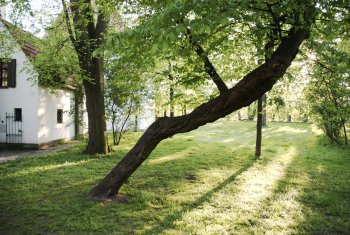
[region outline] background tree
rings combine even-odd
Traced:
[[[130,130],[133,125],[130,119],[132,115],[136,118],[137,116],[137,112],[144,101],[148,99],[149,95],[147,93],[150,88],[147,85],[147,77],[143,76],[142,71],[134,64],[121,61],[117,58],[109,58],[107,65],[107,79],[105,97],[106,95],[106,104],[107,118],[111,121],[112,127],[113,144],[118,145],[125,130]]]
[[[104,66],[103,51],[104,37],[107,31],[108,21],[107,12],[110,6],[104,1],[93,1],[87,0],[81,1],[75,0],[71,0],[68,8],[65,0],[62,0],[62,3],[66,18],[66,23],[70,39],[78,56],[79,65],[83,76],[83,83],[86,99],[86,106],[88,117],[88,128],[89,138],[88,143],[84,152],[88,154],[103,153],[108,152],[108,146],[106,130],[106,122],[104,98]]]
[[[349,45],[349,41],[345,39],[326,46],[324,45],[316,44],[314,48],[317,48],[317,61],[314,65],[314,69],[312,73],[312,79],[308,87],[307,98],[310,103],[311,111],[315,122],[326,134],[331,140],[337,143],[341,143],[340,137],[343,137],[343,143],[348,144],[347,129],[346,125],[350,122],[350,77],[348,71],[350,64],[350,59],[349,48],[343,45]],[[324,65],[325,61],[328,65]]]
[[[308,89],[307,96],[313,116],[316,124],[323,129],[327,136],[333,141],[339,143],[341,142],[340,138],[343,137],[344,143],[348,145],[347,130],[347,125],[350,119],[350,77],[349,73],[350,61],[349,38],[350,26],[349,22],[350,21],[349,7],[339,8],[339,4],[332,7],[337,10],[329,13],[335,20],[328,22],[323,18],[316,22],[316,29],[311,41],[310,40],[308,53],[313,65],[310,73],[311,81]],[[343,2],[344,6],[346,6],[346,2]]]

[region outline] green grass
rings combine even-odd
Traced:
[[[44,156],[13,161],[0,165],[0,234],[233,234],[348,234],[350,230],[350,149],[329,145],[318,137],[316,129],[306,124],[288,124],[272,123],[263,130],[262,160],[256,160],[254,156],[255,132],[255,122],[230,122],[222,120],[192,132],[175,136],[161,143],[150,157],[135,173],[121,189],[121,193],[133,195],[128,203],[98,202],[85,200],[85,196],[91,187],[108,172],[135,142],[139,134],[128,134],[111,155],[90,156],[81,155],[83,144],[68,150]]]

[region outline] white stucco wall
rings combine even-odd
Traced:
[[[11,59],[16,59],[16,88],[6,88],[0,89],[0,125],[4,125],[6,122],[5,113],[14,113],[14,108],[21,108],[22,112],[23,128],[22,127],[23,134],[22,143],[38,143],[38,137],[37,133],[38,127],[37,119],[38,99],[38,87],[31,82],[37,78],[37,74],[27,74],[23,69],[27,70],[28,69],[33,70],[33,67],[23,52],[17,44],[10,54]],[[3,24],[0,21],[0,34],[8,34],[8,38],[12,38]],[[6,141],[6,134],[3,132],[0,133],[0,142],[4,142],[4,138]],[[0,49],[0,58],[4,57],[4,52]]]
[[[61,139],[69,140],[74,138],[75,132],[73,120],[74,120],[73,114],[71,114],[71,110],[74,106],[74,92],[67,90],[63,90],[55,91],[55,93],[51,93],[45,88],[39,87],[39,104],[37,112],[38,118],[38,125],[39,127],[37,137],[38,135],[39,144]],[[57,109],[63,109],[63,123],[57,123]]]

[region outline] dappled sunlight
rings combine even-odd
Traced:
[[[317,168],[318,173],[322,173],[326,172],[326,170],[324,166],[325,165],[318,165]]]
[[[311,127],[312,132],[317,135],[319,135],[323,134],[323,131],[314,124],[312,124]]]
[[[283,132],[286,133],[293,133],[298,134],[303,133],[307,133],[307,130],[305,129],[297,128],[290,126],[281,126],[277,127],[269,128],[269,131],[275,133]]]
[[[272,229],[276,231],[281,231],[291,229],[295,229],[300,222],[305,221],[304,212],[303,213],[304,206],[299,199],[301,193],[301,189],[292,188],[285,192],[276,195],[272,200],[268,200],[264,207],[260,209],[259,224],[262,228],[262,231],[267,231]],[[294,233],[298,233],[295,230]]]
[[[235,142],[237,141],[237,138],[227,138],[229,139],[225,139],[221,141],[225,143],[229,143],[232,142],[230,143]]]
[[[83,160],[75,162],[67,162],[60,164],[53,164],[41,166],[33,167],[29,168],[16,172],[12,174],[7,175],[6,177],[12,177],[21,176],[25,175],[39,172],[44,171],[60,168],[65,167],[75,166],[87,163],[92,161],[94,159],[85,159],[87,160]]]
[[[183,151],[174,153],[175,154],[168,155],[161,157],[157,157],[159,158],[149,160],[147,163],[149,165],[159,164],[167,162],[176,160],[181,159],[188,157],[194,153],[192,152],[198,151],[198,148],[194,147],[192,147]]]
[[[191,231],[201,234],[215,234],[222,233],[226,231],[233,231],[235,227],[241,224],[253,223],[249,225],[253,226],[258,222],[254,222],[256,216],[259,216],[260,211],[265,201],[272,197],[275,190],[278,185],[279,181],[285,177],[288,167],[296,155],[297,151],[294,147],[290,147],[285,153],[280,155],[273,160],[264,165],[262,162],[258,161],[235,178],[235,180],[229,183],[219,191],[213,194],[210,200],[194,209],[185,213],[182,218],[174,223],[176,229]],[[200,174],[206,178],[201,179],[205,182],[208,180],[219,181],[223,182],[222,175],[223,171],[220,175],[217,170],[210,171]],[[296,203],[289,206],[294,210],[299,210],[299,205]],[[290,197],[295,199],[298,192],[291,192]],[[292,223],[293,221],[288,222],[283,219],[278,223]],[[251,218],[251,221],[241,220],[248,217]],[[289,212],[282,208],[284,214]],[[206,187],[200,190],[207,191]],[[176,196],[172,199],[176,200]]]

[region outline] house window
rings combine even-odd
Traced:
[[[15,108],[14,111],[14,121],[18,121],[21,122],[22,120],[22,109],[20,108]]]
[[[61,109],[57,109],[57,123],[63,123],[63,110]]]
[[[15,59],[11,60],[8,60],[0,59],[0,88],[16,87],[16,61]]]
[[[8,63],[1,62],[1,87],[7,87],[8,85]]]

